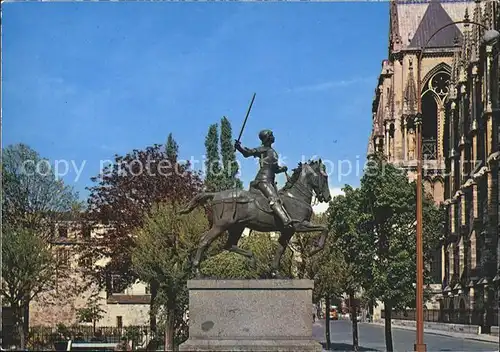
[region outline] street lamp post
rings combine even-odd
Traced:
[[[466,19],[465,20],[452,22],[445,25],[436,30],[427,40],[420,50],[417,65],[417,92],[418,112],[415,119],[417,147],[417,170],[416,223],[416,254],[417,258],[416,263],[417,270],[416,277],[416,342],[414,346],[414,351],[419,352],[426,352],[426,347],[424,340],[423,309],[423,296],[424,280],[423,273],[424,269],[423,260],[422,205],[422,197],[423,195],[422,184],[422,103],[421,70],[423,54],[431,40],[442,30],[450,26],[461,23],[468,24],[477,25],[487,30],[483,37],[484,42],[491,42],[498,39],[500,35],[497,30],[488,29],[485,25]]]

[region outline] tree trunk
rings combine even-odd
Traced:
[[[26,347],[26,340],[27,336],[26,331],[26,304],[23,302],[20,303],[19,312],[19,318],[18,330],[20,341],[20,349],[25,351]]]
[[[157,328],[156,313],[155,301],[157,296],[158,289],[158,285],[157,282],[153,281],[150,284],[150,291],[151,295],[150,302],[150,313],[149,311],[150,326],[151,334],[156,333]]]
[[[25,350],[26,346],[26,342],[24,328],[22,321],[19,325],[18,323],[18,332],[20,344],[20,346],[19,344],[20,350]]]
[[[175,327],[175,312],[173,308],[167,310],[167,317],[165,333],[165,351],[174,351],[174,347]]]
[[[358,352],[359,350],[358,334],[357,313],[357,307],[354,305],[353,307],[353,302],[355,302],[354,299],[355,301],[354,293],[350,293],[349,295],[350,307],[352,326],[353,352]]]
[[[96,333],[96,324],[97,320],[95,319],[93,319],[93,334],[95,337]]]
[[[386,351],[389,352],[393,352],[392,330],[391,327],[392,309],[392,305],[389,303],[385,303],[384,301],[385,321],[385,331]]]
[[[325,313],[325,330],[326,346],[326,350],[330,350],[331,349],[330,330],[330,307],[331,305],[329,296],[325,296],[325,306],[326,304]]]
[[[25,336],[28,336],[29,330],[29,314],[30,296],[30,292],[27,292],[25,297],[24,300],[24,317],[23,315],[24,323],[24,328]]]

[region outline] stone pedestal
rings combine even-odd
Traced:
[[[313,282],[309,280],[192,280],[188,282],[189,296],[189,339],[180,346],[180,351],[304,351],[322,351],[322,346],[312,338],[312,296]]]

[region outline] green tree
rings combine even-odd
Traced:
[[[402,310],[414,304],[415,296],[416,250],[415,243],[416,183],[410,183],[405,172],[386,162],[383,156],[376,154],[370,156],[370,165],[361,179],[361,210],[364,214],[363,231],[368,232],[367,236],[372,236],[374,240],[375,252],[369,276],[371,280],[367,285],[367,294],[374,299],[378,299],[384,303],[385,315],[385,335],[387,351],[393,351],[391,324],[391,314],[393,310]],[[424,229],[424,251],[427,258],[436,247],[442,228],[440,210],[436,208],[429,198],[425,198],[423,223],[429,222]],[[429,270],[424,273],[428,278]]]
[[[165,333],[167,347],[171,350],[185,339],[185,323],[183,317],[187,308],[188,301],[187,282],[192,276],[192,270],[191,259],[197,249],[198,237],[207,227],[207,221],[205,215],[201,210],[197,210],[188,216],[180,216],[176,207],[176,203],[163,203],[154,206],[150,213],[145,219],[142,226],[136,232],[136,245],[132,252],[132,263],[134,271],[141,281],[148,282],[154,281],[158,283],[158,290],[156,299],[152,308],[156,312],[161,313],[166,324]]]
[[[308,261],[308,271],[314,272],[314,275],[310,278],[314,280],[313,301],[317,303],[324,299],[326,308],[325,315],[325,331],[326,349],[331,350],[330,325],[330,308],[333,302],[340,300],[343,292],[341,284],[344,266],[339,255],[339,251],[332,238],[328,238],[325,244],[325,248],[315,256],[315,260]]]
[[[128,341],[131,341],[132,345],[133,346],[129,346],[134,350],[135,350],[137,345],[138,345],[141,337],[141,327],[139,326],[133,325],[135,326],[129,326],[125,327],[125,332],[124,337],[126,338],[126,342],[128,346]]]
[[[172,133],[169,133],[167,140],[166,147],[165,145],[166,151],[166,155],[168,159],[174,162],[177,162],[179,150],[179,147],[177,143],[173,137]]]
[[[2,166],[2,223],[11,226],[34,230],[40,236],[51,236],[55,224],[72,210],[72,206],[78,203],[78,195],[56,175],[48,160],[43,158],[34,150],[24,144],[10,145],[3,149]]]
[[[56,175],[48,160],[41,157],[35,150],[24,144],[20,143],[3,148],[2,165],[2,231],[6,231],[6,224],[12,229],[30,230],[49,241],[54,234],[55,225],[72,213],[73,208],[78,204],[78,195]],[[29,326],[29,305],[23,308],[25,315],[23,319],[26,336]],[[28,302],[31,293],[26,291],[26,297],[23,302]],[[60,267],[61,275],[64,268]]]
[[[2,284],[0,289],[3,299],[12,309],[14,323],[19,336],[22,351],[26,346],[27,335],[26,326],[26,310],[32,300],[43,292],[52,290],[56,287],[58,275],[57,269],[60,265],[49,244],[34,231],[30,229],[13,228],[9,226],[4,226],[1,251],[2,255]]]
[[[257,271],[250,268],[246,259],[240,255],[233,252],[223,251],[222,252],[206,259],[202,264],[201,271],[204,276],[216,279],[254,279],[258,278]]]
[[[222,190],[222,173],[220,156],[219,149],[218,126],[217,124],[213,124],[209,126],[208,133],[206,137],[205,144],[206,151],[205,170],[205,185],[208,191],[217,191]]]
[[[253,232],[249,235],[241,238],[241,248],[252,251],[254,255],[256,263],[255,268],[252,268],[245,257],[235,253],[226,251],[219,253],[207,258],[202,264],[201,272],[208,277],[219,279],[256,279],[268,276],[271,269],[271,264],[278,246],[276,238],[275,240],[271,233]],[[292,251],[288,248],[282,258],[280,271],[292,278],[294,265],[293,255]]]
[[[230,122],[224,115],[221,120],[221,128],[220,143],[222,159],[222,166],[224,171],[222,181],[221,181],[223,189],[229,189],[236,188],[241,189],[243,186],[241,180],[237,176],[239,170],[239,166],[237,161],[235,152],[234,148],[234,144],[232,134],[232,128]]]
[[[278,235],[280,234],[269,232],[253,232],[248,236],[247,236],[242,239],[242,247],[252,251],[256,259],[256,265],[257,275],[261,277],[265,276],[271,272],[271,265],[278,247]],[[279,270],[281,272],[288,277],[293,277],[294,273],[294,259],[292,249],[287,248],[282,257]]]
[[[296,270],[298,278],[306,278],[314,281],[313,298],[313,302],[319,304],[323,299],[326,305],[325,326],[325,335],[328,351],[331,347],[330,332],[330,307],[333,303],[341,300],[343,291],[341,283],[344,268],[341,255],[332,235],[330,234],[326,239],[324,249],[313,256],[310,255],[321,235],[318,233],[303,233],[292,238],[291,245],[292,249],[299,256],[295,262]],[[328,224],[328,215],[324,213],[322,214],[313,214],[311,221],[318,224]]]
[[[314,232],[302,233],[299,235],[294,236],[290,242],[290,247],[298,256],[299,260],[296,260],[294,264],[297,278],[302,279],[308,278],[309,279],[313,279],[317,269],[314,264],[321,255],[320,254],[312,256],[309,255],[313,250],[317,241],[318,241],[321,234]],[[326,218],[324,214],[313,214],[311,218],[311,222],[317,224],[326,224]]]
[[[142,150],[134,150],[124,155],[115,155],[114,163],[106,166],[98,176],[90,178],[95,184],[89,189],[88,208],[85,217],[87,224],[113,224],[107,227],[105,234],[98,235],[84,242],[79,248],[84,258],[93,262],[104,259],[109,259],[106,265],[93,265],[88,273],[101,288],[105,286],[110,287],[110,275],[114,275],[120,279],[113,282],[123,289],[137,280],[137,276],[132,269],[131,260],[131,252],[135,245],[134,231],[142,226],[145,216],[150,212],[153,205],[166,200],[183,204],[202,189],[202,181],[197,173],[192,171],[189,163],[177,163],[173,165],[167,154],[167,149],[160,145],[155,144]],[[151,302],[152,306],[156,296],[157,282],[154,280],[149,282],[151,289]],[[150,325],[151,330],[156,330],[156,322],[155,315],[151,314]],[[165,170],[165,166],[172,166],[171,170]],[[170,172],[167,178],[165,172]]]
[[[348,295],[351,305],[351,312],[353,347],[354,352],[359,350],[357,318],[357,307],[352,305],[356,300],[356,294],[362,290],[366,285],[370,274],[371,264],[375,254],[373,247],[374,240],[370,232],[360,231],[359,224],[363,222],[363,218],[364,214],[360,211],[361,197],[361,193],[360,189],[355,189],[348,185],[343,188],[344,195],[339,195],[333,198],[327,212],[328,220],[328,224],[334,244],[337,248],[341,249],[338,255],[341,256],[342,270],[342,275],[338,276],[340,288]]]
[[[105,310],[101,308],[101,302],[100,304],[101,298],[98,292],[95,292],[88,298],[86,306],[81,308],[77,309],[76,313],[78,321],[81,323],[86,323],[91,322],[93,325],[93,332],[95,336],[96,330],[96,323],[101,320],[104,316]]]

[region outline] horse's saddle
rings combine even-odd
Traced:
[[[240,190],[235,194],[234,194],[233,198],[226,199],[225,202],[232,202],[243,203],[243,204],[247,203],[254,202],[258,209],[264,212],[269,213],[274,213],[269,204],[269,201],[258,188],[254,187],[251,183],[249,190]]]

